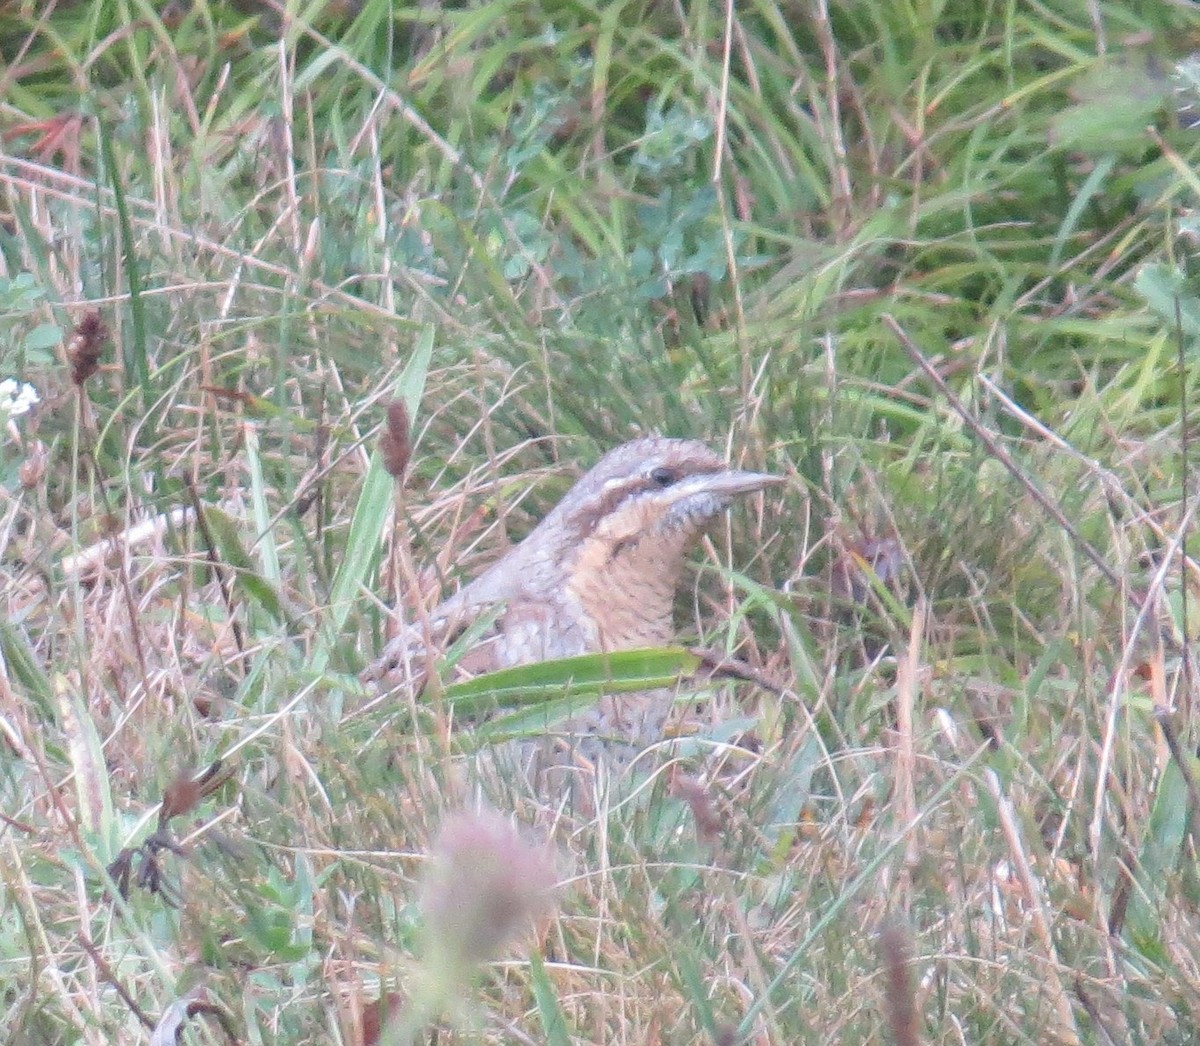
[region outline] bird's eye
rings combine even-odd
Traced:
[[[676,470],[666,467],[659,466],[652,469],[649,473],[649,478],[651,482],[663,488],[671,486],[679,480],[680,476]]]

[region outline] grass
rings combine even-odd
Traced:
[[[791,481],[714,528],[678,609],[684,635],[749,661],[776,689],[726,684],[696,695],[709,724],[624,800],[562,810],[514,780],[491,784],[491,801],[554,847],[562,884],[555,913],[490,963],[438,1041],[635,1042],[887,1042],[911,1002],[920,1042],[1192,1042],[1200,955],[1190,779],[1196,742],[1186,647],[1196,628],[1181,554],[1191,482],[1181,454],[1200,304],[1195,278],[1197,20],[1181,5],[645,4],[178,3],[16,0],[0,12],[0,371],[37,385],[43,403],[11,421],[1,448],[0,674],[0,1018],[11,1043],[144,1042],[156,1024],[195,1042],[371,1042],[375,1001],[409,999],[421,977],[421,877],[441,824],[476,794],[468,768],[486,733],[445,729],[444,707],[382,702],[356,679],[385,637],[409,550],[423,591],[469,579],[530,527],[604,449],[646,430],[698,437]],[[372,456],[387,400],[408,402],[416,451],[402,498]],[[158,803],[217,758],[231,777],[169,823],[187,856],[155,841]],[[111,333],[95,376],[73,384],[64,362],[72,330],[93,309]],[[113,899],[104,868],[149,840],[131,861],[128,900]],[[686,663],[661,652],[627,673]]]

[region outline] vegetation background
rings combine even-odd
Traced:
[[[679,620],[707,646],[743,657],[777,685],[698,693],[707,724],[676,749],[689,777],[660,770],[631,798],[587,814],[541,806],[514,781],[501,807],[555,842],[563,883],[556,913],[480,974],[473,1002],[440,1017],[439,1041],[646,1043],[1194,1043],[1199,1005],[1193,682],[1184,653],[1195,629],[1185,426],[1200,320],[1196,277],[1200,18],[1192,4],[1111,0],[981,3],[827,0],[540,2],[9,0],[0,7],[0,374],[35,385],[42,402],[22,415],[14,398],[0,451],[0,808],[0,1024],[9,1043],[188,1042],[376,1042],[380,998],[406,1006],[421,973],[419,879],[439,824],[470,797],[459,771],[472,731],[445,736],[446,709],[381,702],[356,680],[386,634],[404,551],[430,591],[470,576],[520,536],[606,448],[643,431],[700,436],[744,463],[788,475],[788,491],[738,508],[703,547]],[[371,456],[387,400],[409,403],[415,452],[402,498]],[[190,794],[191,773],[222,759],[212,795]],[[626,674],[677,667],[684,655],[662,651]]]

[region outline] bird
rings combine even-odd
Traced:
[[[784,482],[781,476],[732,468],[702,441],[650,435],[619,445],[604,455],[523,540],[472,581],[430,611],[426,620],[403,625],[362,676],[368,683],[387,688],[418,685],[437,656],[486,616],[493,620],[454,665],[460,678],[555,658],[667,645],[676,637],[672,606],[683,576],[687,554],[708,523],[737,498]],[[654,691],[605,696],[558,727],[582,757],[593,762],[608,755],[623,764],[661,737],[674,698],[671,691]]]

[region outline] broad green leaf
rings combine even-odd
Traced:
[[[0,620],[0,652],[8,675],[20,684],[33,701],[41,714],[48,722],[56,719],[56,711],[53,690],[49,679],[38,663],[22,633],[6,620]]]
[[[242,542],[239,522],[219,508],[206,506],[204,510],[205,523],[217,547],[217,551],[224,565],[232,570],[237,585],[256,603],[278,622],[287,622],[288,616],[278,592],[255,568],[253,560]]]
[[[1193,288],[1189,288],[1183,275],[1177,268],[1163,263],[1152,263],[1141,267],[1135,279],[1135,287],[1155,313],[1173,327],[1178,319],[1185,334],[1194,336],[1200,333],[1200,301]]]
[[[533,993],[538,1015],[543,1031],[542,1041],[549,1046],[569,1046],[573,1041],[568,1030],[565,1016],[559,1004],[554,984],[549,977],[540,953],[534,951],[530,956],[529,966]]]
[[[444,696],[460,713],[494,707],[522,707],[556,697],[586,704],[582,699],[604,693],[624,693],[674,686],[681,677],[694,673],[702,663],[698,656],[682,648],[650,648],[606,654],[594,654],[530,664],[502,670],[449,686]]]
[[[1149,143],[1146,130],[1169,100],[1171,87],[1147,56],[1135,54],[1128,56],[1107,56],[1100,58],[1076,84],[1074,94],[1080,100],[1057,114],[1050,120],[1050,139],[1056,146],[1098,154],[1139,152]]]
[[[54,324],[44,323],[35,327],[26,334],[24,340],[24,348],[30,352],[42,352],[55,348],[62,341],[63,333],[61,328]]]

